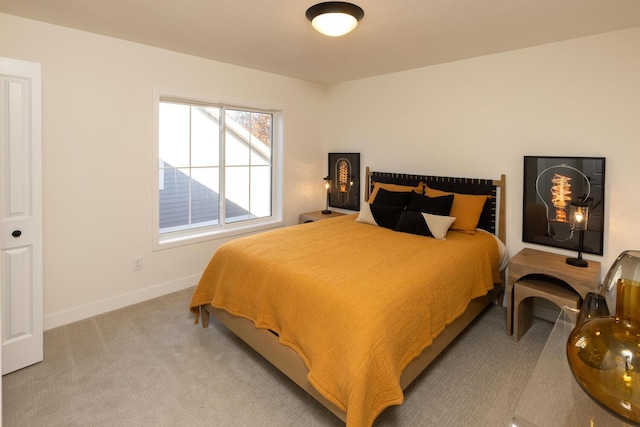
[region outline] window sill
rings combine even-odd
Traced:
[[[157,251],[214,240],[243,236],[282,227],[284,226],[284,221],[280,219],[272,219],[263,222],[246,225],[229,225],[222,229],[204,229],[201,231],[191,230],[183,234],[174,234],[166,236],[160,236],[154,241],[153,250]]]

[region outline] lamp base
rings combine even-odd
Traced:
[[[581,258],[566,258],[566,263],[573,266],[580,267],[588,267],[588,262]]]
[[[330,214],[333,212],[330,210],[324,209],[326,210],[322,210],[321,213],[324,214]]]

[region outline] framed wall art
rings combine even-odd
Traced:
[[[356,211],[360,210],[360,153],[328,153],[328,164],[329,168],[328,175],[330,184],[329,191],[329,205],[333,207]]]
[[[605,157],[570,157],[524,156],[523,241],[553,247],[577,250],[579,246],[579,235],[583,235],[583,252],[599,255],[603,255],[604,225]],[[575,211],[576,206],[585,207],[584,211],[589,213],[583,227],[577,227],[571,212]],[[576,232],[580,229],[581,233]]]

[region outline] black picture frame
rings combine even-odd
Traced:
[[[328,153],[328,175],[330,180],[329,197],[329,206],[344,209],[358,211],[360,210],[360,153]]]
[[[579,233],[572,227],[569,215],[569,204],[578,202],[578,199],[586,199],[589,210],[587,228],[584,232],[582,252],[598,255],[603,255],[605,207],[605,157],[524,156],[523,230],[523,242],[578,251]],[[563,202],[557,195],[561,191]]]

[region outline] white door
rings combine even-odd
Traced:
[[[0,320],[2,336],[2,375],[43,360],[42,248],[42,185],[41,160],[41,64],[4,58],[0,58],[0,269],[1,299]]]

